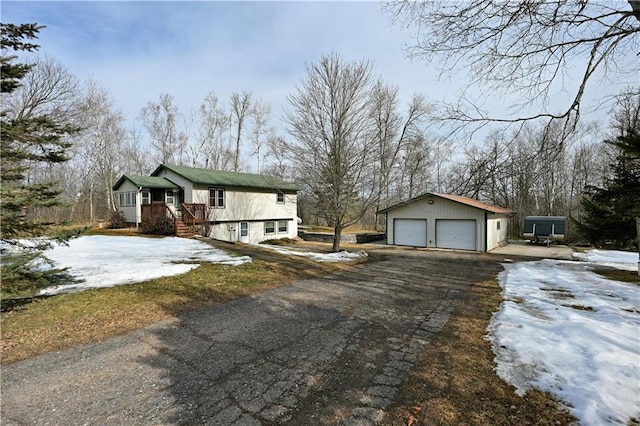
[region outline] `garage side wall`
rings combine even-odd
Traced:
[[[451,219],[472,220],[476,220],[476,251],[484,251],[485,247],[485,212],[479,209],[442,198],[436,197],[427,197],[390,211],[387,214],[387,244],[396,244],[393,227],[394,219],[427,219],[427,247],[433,248],[437,247],[436,221],[439,219]]]
[[[507,244],[507,231],[508,221],[507,217],[490,213],[487,213],[487,251],[493,250],[495,248],[503,246]]]

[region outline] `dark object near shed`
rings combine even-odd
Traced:
[[[562,216],[526,216],[524,222],[523,236],[533,242],[537,243],[544,240],[548,246],[551,242],[558,241],[563,242],[565,239],[566,217]]]

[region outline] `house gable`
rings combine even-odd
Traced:
[[[179,186],[167,179],[163,177],[150,176],[132,175],[123,175],[115,184],[112,189],[116,192],[122,186],[124,182],[128,181],[138,188],[161,189],[178,189]]]
[[[503,207],[493,205],[474,199],[462,196],[448,194],[434,193],[426,193],[413,198],[378,211],[377,214],[383,214],[388,212],[411,204],[424,199],[431,197],[431,198],[435,197],[442,198],[482,210],[497,214],[505,215],[509,215],[513,213],[511,210]]]

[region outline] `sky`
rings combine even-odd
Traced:
[[[287,98],[305,75],[306,65],[318,61],[322,55],[335,51],[348,61],[368,59],[374,62],[374,72],[386,81],[399,87],[401,98],[406,103],[414,92],[423,93],[431,100],[454,102],[471,79],[467,74],[457,73],[447,80],[439,81],[436,66],[407,58],[405,47],[412,43],[412,30],[393,23],[379,2],[296,1],[284,2],[262,1],[139,2],[123,1],[99,2],[54,2],[2,1],[2,21],[14,23],[36,22],[46,26],[39,35],[40,53],[54,57],[79,79],[93,78],[110,91],[116,105],[123,113],[129,126],[134,125],[141,108],[149,101],[157,102],[161,93],[172,94],[182,114],[197,110],[208,92],[213,91],[226,102],[233,92],[249,91],[272,104],[274,118],[279,119],[288,104]],[[498,114],[504,114],[505,97],[481,93],[482,87],[473,87],[472,94],[482,100],[484,107]],[[570,94],[559,89],[552,99],[552,111],[565,108]],[[600,94],[616,93],[623,88],[593,84],[589,93]],[[587,117],[593,119],[605,117],[608,111],[598,110]]]
[[[62,62],[73,74],[82,79],[92,77],[111,90],[117,104],[128,118],[135,118],[147,101],[157,101],[161,92],[173,95],[183,113],[198,108],[207,93],[213,90],[222,100],[227,100],[231,93],[246,90],[272,103],[274,115],[278,116],[287,103],[286,97],[305,74],[306,64],[315,62],[324,54],[337,51],[347,60],[373,59],[376,74],[401,88],[401,93],[406,100],[415,92],[428,92],[434,89],[434,78],[421,62],[413,62],[405,57],[402,46],[410,41],[409,32],[390,24],[388,16],[383,14],[379,3],[369,2],[35,2],[8,2],[2,1],[3,22],[36,22],[48,26],[39,33],[40,53],[50,55]]]

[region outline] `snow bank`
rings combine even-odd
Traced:
[[[157,278],[185,273],[199,266],[198,262],[206,262],[236,265],[251,261],[250,257],[236,257],[200,241],[173,237],[163,238],[153,238],[122,236],[84,236],[70,241],[68,246],[57,246],[44,252],[45,256],[54,262],[55,268],[68,268],[68,272],[80,282],[46,288],[40,291],[40,294],[52,294],[141,282]]]
[[[584,425],[625,424],[632,418],[640,418],[639,380],[640,375],[640,294],[636,285],[608,280],[589,270],[593,265],[576,262],[544,259],[536,262],[525,262],[505,265],[506,270],[499,275],[504,301],[499,312],[493,318],[488,330],[496,358],[498,376],[515,386],[520,394],[533,387],[552,392],[571,405],[570,410]],[[608,263],[612,258],[598,252],[599,258]],[[589,262],[596,261],[592,252]],[[613,259],[620,259],[619,254],[613,254]]]
[[[635,271],[638,267],[639,256],[637,252],[632,252],[609,250],[603,250],[593,249],[581,253],[577,252],[573,253],[572,256],[577,259],[588,262],[597,264],[601,266],[606,266],[613,267],[618,269]]]
[[[320,262],[337,262],[350,261],[366,257],[368,256],[366,252],[362,250],[355,252],[342,251],[334,253],[320,253],[288,248],[284,248],[280,246],[261,244],[259,246],[273,250],[285,255],[304,256]]]

